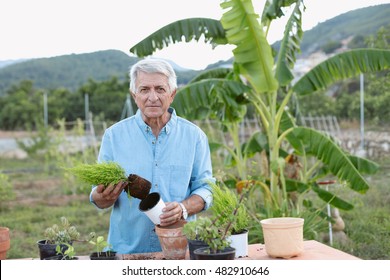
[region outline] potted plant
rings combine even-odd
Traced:
[[[193,251],[194,259],[199,260],[230,260],[234,259],[235,255],[235,248],[230,247],[230,243],[227,237],[230,235],[229,228],[225,223],[225,227],[222,226],[221,222],[218,217],[213,219],[206,216],[202,216],[195,221],[191,221],[185,225],[183,229],[183,233],[187,236],[187,234],[190,236],[194,234],[194,230],[196,232],[198,240],[204,241],[207,246],[205,247],[198,248]]]
[[[62,245],[57,244],[56,249],[56,255],[51,257],[45,258],[45,260],[77,260],[78,258],[76,255],[74,247],[71,244],[67,243],[63,245],[67,246],[65,250],[62,249],[64,248],[60,246]]]
[[[114,162],[100,162],[102,163],[86,164],[79,164],[71,168],[66,168],[67,171],[74,175],[82,181],[91,185],[97,185],[102,184],[107,187],[112,184],[115,185],[122,181],[126,182],[125,190],[128,195],[136,198],[143,199],[148,195],[151,188],[151,183],[147,180],[135,174],[131,174],[128,176],[125,175],[125,171],[118,163]]]
[[[0,227],[0,260],[5,260],[6,258],[7,251],[10,249],[10,232],[8,227]]]
[[[90,234],[90,238],[89,243],[93,245],[94,245],[95,251],[90,254],[90,259],[93,260],[115,260],[116,258],[116,252],[111,250],[112,246],[105,240],[103,236],[96,236],[96,232],[91,232]],[[105,251],[103,250],[108,249]]]
[[[223,219],[229,219],[228,215],[229,216],[236,211],[234,220],[231,225],[231,234],[227,238],[230,243],[230,246],[236,249],[235,258],[246,257],[248,254],[248,236],[249,216],[244,200],[246,193],[251,186],[251,181],[247,180],[246,181],[244,188],[241,190],[239,196],[232,190],[223,185],[221,187],[217,186],[212,186],[213,190],[213,205],[210,210],[214,213],[215,216],[220,215],[224,216]]]
[[[37,243],[39,249],[40,259],[45,259],[56,256],[58,252],[62,252],[62,254],[67,250],[69,245],[72,245],[73,241],[79,240],[80,234],[75,226],[71,225],[66,217],[61,217],[61,224],[59,225],[55,224],[51,227],[47,228],[44,232],[45,239],[39,240]],[[57,246],[59,246],[61,250],[57,250]]]
[[[241,194],[239,200],[235,193],[224,185],[211,184],[213,195],[213,204],[210,210],[210,215],[206,215],[199,218],[195,221],[191,221],[185,225],[183,231],[187,238],[201,240],[208,246],[193,250],[194,258],[197,259],[234,259],[236,250],[235,248],[231,246],[231,241],[230,237],[234,228],[237,228],[237,218],[243,210],[244,214],[241,218],[246,216],[242,201],[244,197],[244,193]]]
[[[188,244],[189,256],[191,260],[195,260],[196,258],[195,259],[194,251],[199,248],[206,247],[208,246],[208,244],[199,238],[198,229],[196,228],[202,225],[195,222],[190,222],[186,224],[187,225],[183,228],[183,232],[187,239]]]
[[[175,223],[171,225],[163,227],[159,225],[155,225],[155,232],[159,239],[163,254],[166,259],[185,259],[188,244],[187,239],[184,233],[183,234],[183,229],[187,221],[182,219]]]

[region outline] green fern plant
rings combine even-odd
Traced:
[[[101,162],[103,163],[87,164],[80,164],[70,168],[65,168],[70,172],[84,182],[93,185],[97,185],[102,184],[105,186],[112,184],[116,185],[121,181],[126,181],[127,179],[124,169],[116,162]]]
[[[135,174],[130,174],[126,178],[125,171],[119,164],[115,162],[109,161],[110,162],[105,162],[90,164],[79,164],[75,166],[70,168],[65,169],[85,183],[92,185],[98,185],[102,184],[106,187],[110,185],[116,185],[120,182],[124,182],[126,185],[124,189],[127,193],[130,199],[130,196],[135,197],[141,199],[145,198],[149,192],[151,187],[151,183],[145,179]]]
[[[228,237],[233,233],[238,233],[246,228],[249,222],[249,216],[243,202],[245,192],[242,192],[239,197],[232,190],[227,188],[224,184],[210,183],[213,195],[213,204],[210,210],[210,215],[200,217],[197,220],[186,223],[183,228],[183,233],[190,239],[197,239],[203,241],[208,245],[210,252],[214,253],[226,249],[230,244]]]
[[[235,220],[232,220],[231,229],[232,233],[235,234],[240,233],[247,229],[249,222],[249,215],[246,208],[245,203],[240,203],[243,201],[246,191],[245,189],[239,196],[232,190],[223,185],[212,184],[211,186],[213,191],[213,205],[210,209],[214,216],[220,216],[219,221],[227,221],[233,216]]]

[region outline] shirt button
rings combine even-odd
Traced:
[[[152,141],[152,144],[155,144],[155,141]]]

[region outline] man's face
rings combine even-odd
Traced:
[[[144,119],[148,124],[148,120],[158,119],[165,120],[163,119],[169,115],[168,110],[173,100],[177,90],[171,91],[168,84],[168,78],[162,74],[156,73],[151,73],[139,72],[138,75],[136,85],[136,93],[131,93],[138,107],[141,111]]]

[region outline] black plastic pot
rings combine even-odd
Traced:
[[[44,240],[39,240],[37,243],[41,260],[46,259],[57,256],[57,254],[56,250],[57,244],[49,244],[45,243],[48,241]],[[68,248],[69,247],[65,244],[61,244],[60,246],[61,248],[61,252],[64,253]]]
[[[195,259],[198,260],[234,260],[235,256],[235,248],[229,247],[226,248],[222,250],[220,250],[216,252],[211,252],[208,247],[201,247],[203,248],[199,248],[194,251]]]
[[[195,250],[203,247],[207,247],[207,244],[203,241],[196,239],[187,239],[188,243],[188,245],[190,257],[191,260],[195,260],[196,259],[194,253]]]
[[[94,252],[90,254],[90,260],[115,260],[117,259],[116,252],[111,251],[107,252],[109,251],[105,252]]]

